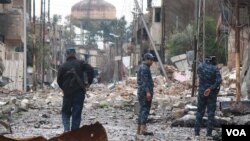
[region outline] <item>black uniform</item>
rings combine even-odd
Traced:
[[[74,57],[69,57],[65,63],[60,67],[58,72],[57,81],[59,86],[63,91],[64,94],[63,98],[62,113],[62,119],[65,131],[69,131],[70,129],[70,119],[72,115],[71,130],[74,129],[79,128],[81,120],[81,115],[86,91],[84,87],[84,83],[88,83],[89,86],[92,83],[94,75],[94,71],[92,67],[88,64],[87,64],[83,61],[78,60]],[[78,81],[80,80],[81,82]]]

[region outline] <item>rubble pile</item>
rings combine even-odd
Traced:
[[[166,126],[170,125],[173,127],[194,127],[195,115],[197,108],[197,97],[191,97],[192,80],[180,81],[182,80],[174,78],[176,72],[182,75],[174,66],[165,66],[170,81],[166,81],[165,77],[158,75],[153,77],[154,83],[154,92],[155,96],[153,100],[152,108],[150,116],[153,122],[160,122],[159,127],[163,125]],[[94,119],[99,119],[99,113],[91,115],[94,111],[99,110],[103,112],[102,114],[114,114],[106,117],[112,120],[124,118],[130,122],[137,119],[134,114],[138,108],[138,101],[136,105],[137,87],[137,77],[130,77],[121,82],[113,83],[107,85],[103,84],[92,84],[88,90],[84,105],[84,109],[91,112],[86,116],[87,120],[91,121]],[[22,115],[18,112],[31,112],[31,111],[39,113],[39,115],[33,119],[29,119],[25,124],[41,129],[56,129],[60,128],[61,120],[56,121],[57,125],[51,121],[56,114],[60,120],[60,114],[63,93],[59,90],[49,89],[43,90],[39,90],[35,92],[25,93],[19,94],[19,91],[12,91],[4,88],[0,88],[0,121],[3,115],[10,112],[17,113],[16,116]],[[220,71],[221,71],[223,81],[221,87],[218,99],[218,106],[222,98],[228,98],[228,95],[234,95],[236,90],[234,86],[236,82],[236,74],[235,70],[229,71],[226,67],[222,67]],[[236,124],[240,122],[242,124],[250,124],[250,114],[242,116],[230,115],[217,109],[216,112],[216,127],[220,127],[221,124]],[[205,128],[207,119],[207,115],[205,114],[203,125]],[[122,110],[128,111],[128,113],[118,112]],[[113,123],[110,120],[109,123]],[[101,117],[105,118],[105,116]]]
[[[177,72],[178,71],[177,68],[176,68],[173,66],[169,65],[165,65],[164,67],[167,74],[167,77],[171,80],[173,80],[173,76],[174,72]]]
[[[88,90],[88,94],[89,93],[96,95],[104,94],[109,92],[109,89],[107,88],[108,87],[103,84],[92,84]]]
[[[16,90],[17,89],[12,90],[2,87],[0,87],[0,93],[5,94],[22,94],[22,91]]]
[[[236,94],[236,71],[234,68],[232,71],[228,71],[230,70],[226,67],[222,67],[220,71],[222,76],[222,82],[220,92],[218,95],[221,96],[234,96],[232,95]]]

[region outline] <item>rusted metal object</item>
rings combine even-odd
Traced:
[[[85,125],[78,129],[76,129],[72,131],[64,133],[56,137],[50,139],[47,141],[108,141],[107,134],[105,128],[98,122],[94,123],[96,124],[86,125]]]
[[[250,112],[250,101],[242,101],[238,102],[234,101],[223,101],[221,102],[220,103],[220,109],[222,112],[226,112],[234,114],[239,115],[249,114]]]
[[[8,138],[4,136],[0,135],[0,141],[108,141],[108,139],[106,131],[104,127],[98,122],[94,123],[96,124],[86,125],[85,125],[78,129],[68,132],[66,132],[58,136],[54,137],[50,139],[47,139],[42,136],[35,137],[31,138],[19,139]]]
[[[16,139],[8,138],[4,136],[0,136],[0,141],[47,141],[47,139],[41,136],[30,138],[20,139]]]

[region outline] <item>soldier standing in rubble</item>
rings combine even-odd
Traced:
[[[94,69],[88,64],[83,61],[81,61],[76,58],[76,54],[75,49],[71,48],[66,50],[66,56],[67,54],[66,62],[60,67],[58,72],[57,81],[59,86],[63,91],[64,97],[63,95],[62,114],[62,120],[64,128],[64,132],[79,128],[80,127],[81,119],[81,115],[86,92],[86,88],[93,82],[94,74]],[[70,129],[70,118],[72,118],[71,127]]]
[[[221,75],[219,70],[216,65],[216,60],[215,56],[213,56],[205,59],[205,63],[200,64],[197,69],[197,73],[199,78],[199,86],[197,99],[198,101],[198,107],[196,115],[196,120],[194,130],[195,128],[195,134],[196,138],[199,138],[200,133],[200,129],[203,117],[205,113],[206,107],[207,107],[208,122],[207,123],[207,133],[206,135],[208,139],[212,139],[212,133],[214,121],[216,107],[217,95],[219,91],[221,82],[222,82]]]
[[[150,135],[154,134],[152,132],[148,132],[147,129],[146,125],[148,118],[151,106],[153,95],[153,89],[154,85],[153,80],[151,75],[150,66],[152,65],[155,58],[151,53],[145,53],[143,57],[143,61],[141,65],[140,64],[139,69],[137,73],[137,78],[138,90],[137,94],[140,106],[140,108],[138,118],[138,125],[137,134],[142,135]]]

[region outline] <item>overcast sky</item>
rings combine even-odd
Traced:
[[[134,0],[104,0],[114,5],[116,8],[117,13],[116,14],[118,18],[122,17],[124,15],[127,21],[130,22],[132,21],[132,14],[131,12],[134,6]],[[78,2],[82,1],[80,0],[50,0],[51,4],[51,17],[55,14],[62,15],[63,18],[71,13],[71,7]],[[40,0],[38,1],[36,1],[37,8],[36,9],[36,14],[40,15]],[[143,2],[145,6],[146,4],[146,0],[143,0]],[[140,2],[141,4],[142,0],[138,0],[139,4]],[[47,3],[48,0],[46,0]]]

